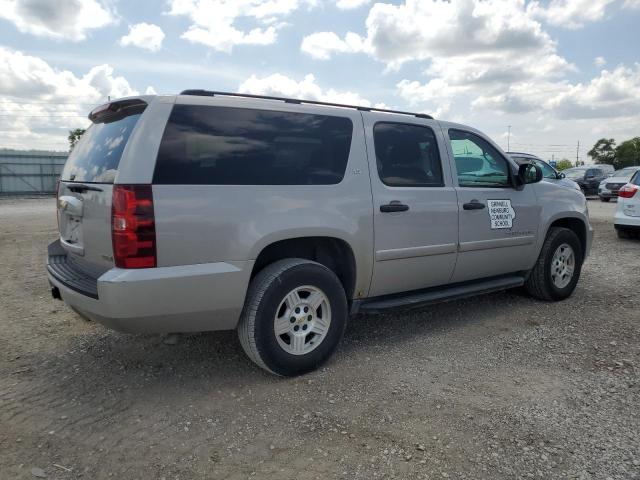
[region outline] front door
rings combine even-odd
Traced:
[[[457,189],[459,212],[459,253],[452,282],[460,282],[530,269],[536,256],[536,241],[541,210],[537,203],[533,184],[517,190],[514,186],[512,165],[488,140],[475,133],[457,129],[448,129],[445,133],[449,138],[449,144],[454,160],[453,173],[457,178]]]
[[[412,119],[408,122],[406,116],[392,116],[388,114],[370,113],[364,116],[374,209],[374,265],[370,296],[376,296],[414,290],[448,283],[452,275],[457,254],[458,221],[457,200],[449,167],[443,168],[442,160],[448,158],[442,131],[434,120]]]

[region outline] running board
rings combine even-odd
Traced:
[[[460,299],[522,286],[525,282],[525,276],[514,274],[482,280],[461,283],[401,294],[382,296],[353,302],[351,310],[352,315],[359,313],[372,314],[385,312],[391,310],[420,308],[430,304]]]

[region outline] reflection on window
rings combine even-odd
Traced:
[[[154,182],[162,184],[277,185],[305,185],[338,184],[344,176],[349,155],[353,127],[350,119],[342,117],[238,108],[185,105],[175,105],[162,139],[154,175]]]
[[[484,139],[474,133],[451,129],[449,134],[456,167],[459,187],[503,187],[510,186],[509,178],[509,166],[505,159]]]
[[[443,186],[441,163],[436,138],[430,127],[387,122],[376,123],[374,130],[374,137],[376,158],[379,175],[383,183],[390,186]]]
[[[134,114],[110,123],[100,123],[91,125],[83,135],[71,153],[61,175],[62,180],[68,181],[106,183],[113,183],[124,148],[129,137],[141,114]]]

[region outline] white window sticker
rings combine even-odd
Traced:
[[[503,200],[487,200],[490,219],[491,229],[508,229],[513,227],[513,219],[516,218],[516,213],[511,205],[511,201],[507,199]]]

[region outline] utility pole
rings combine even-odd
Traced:
[[[579,152],[580,146],[579,139],[577,143],[576,158],[576,167],[579,166]]]
[[[511,125],[508,125],[508,141],[507,150],[509,153],[510,149],[510,139]]]

